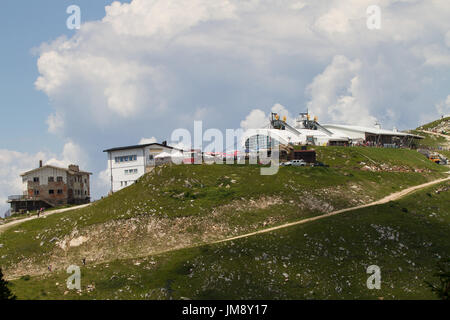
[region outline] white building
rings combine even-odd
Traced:
[[[168,161],[164,158],[162,159],[156,156],[164,153],[171,154],[175,151],[180,154],[181,150],[169,146],[164,142],[163,144],[155,143],[130,146],[113,148],[104,150],[108,156],[108,170],[111,181],[111,191],[116,192],[134,183],[139,178],[150,170],[161,161]]]
[[[273,148],[276,143],[283,145],[291,144],[296,145],[315,145],[319,146],[336,145],[354,145],[362,143],[370,143],[371,145],[392,146],[409,146],[414,139],[421,139],[423,137],[407,133],[401,132],[395,129],[391,130],[381,129],[379,124],[373,127],[364,127],[360,126],[332,124],[322,125],[317,122],[317,118],[311,120],[308,113],[301,113],[293,126],[289,125],[285,120],[280,120],[278,115],[273,113],[269,124],[266,128],[256,129],[249,129],[244,134],[241,144],[248,152]]]
[[[267,128],[257,129],[249,129],[243,134],[242,144],[245,149],[250,152],[259,150],[268,149],[276,143],[283,145],[291,144],[296,145],[304,145],[308,144],[315,145],[341,145],[349,143],[349,137],[344,134],[340,134],[327,129],[322,126],[315,120],[310,120],[308,114],[304,113],[298,117],[294,126],[289,125],[285,120],[280,120],[277,114],[273,114],[269,124]]]
[[[324,124],[323,127],[338,134],[347,136],[353,143],[362,142],[370,142],[381,145],[391,145],[395,144],[402,145],[400,144],[406,145],[414,139],[423,139],[423,137],[416,135],[404,132],[400,132],[396,129],[390,130],[382,129],[378,123],[373,127],[368,127],[351,125],[331,124]]]

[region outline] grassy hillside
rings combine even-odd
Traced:
[[[433,134],[415,130],[411,130],[411,133],[424,137],[424,139],[420,140],[419,143],[418,148],[423,147],[432,149],[436,149],[448,148],[448,141],[445,137],[436,135]]]
[[[418,129],[421,130],[436,130],[436,131],[441,133],[450,135],[450,117],[446,117],[446,118],[436,120],[419,127]]]
[[[258,165],[232,165],[172,166],[159,168],[150,174],[144,176],[135,184],[84,209],[62,213],[31,221],[15,226],[0,234],[0,265],[9,279],[29,275],[46,274],[49,265],[58,272],[65,269],[69,264],[80,264],[84,257],[90,265],[122,259],[139,258],[171,250],[194,246],[337,210],[373,201],[399,190],[445,176],[448,169],[428,161],[419,153],[409,150],[328,147],[330,148],[317,148],[318,160],[330,164],[331,168],[283,167],[275,176],[261,176]]]
[[[399,201],[347,213],[265,234],[224,243],[179,250],[143,258],[113,261],[98,265],[88,265],[82,268],[82,292],[68,291],[64,285],[68,276],[63,270],[41,276],[13,281],[13,291],[22,299],[250,299],[435,299],[434,295],[426,285],[425,281],[437,282],[433,276],[438,262],[450,257],[450,243],[448,239],[450,232],[450,183],[444,183],[410,195]],[[366,286],[368,265],[378,265],[381,269],[381,290],[368,290]]]

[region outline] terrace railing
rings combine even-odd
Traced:
[[[40,200],[40,197],[38,196],[19,195],[11,195],[13,196],[8,196],[8,201],[13,201],[30,200]]]
[[[25,200],[26,198],[26,196],[22,195],[11,195],[13,196],[8,196],[8,200],[10,201],[14,201]]]

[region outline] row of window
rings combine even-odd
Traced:
[[[124,170],[125,175],[137,174],[138,173],[138,169],[127,169],[129,170]]]
[[[127,186],[132,184],[136,181],[122,181],[121,182],[120,181],[121,187],[127,187]]]
[[[115,162],[118,163],[126,162],[137,161],[137,155],[131,155],[127,156],[115,157]]]
[[[34,195],[37,196],[41,193],[40,192],[39,190],[34,190]],[[50,189],[49,192],[50,196],[51,195],[55,194],[55,190]],[[58,189],[57,192],[57,194],[63,194],[63,190],[62,189]]]
[[[81,190],[74,190],[74,194],[77,195],[82,195],[83,193],[83,191]],[[48,191],[50,196],[55,194],[55,190],[51,189]],[[39,190],[34,190],[34,195],[37,196],[41,193],[40,192]],[[62,189],[58,189],[57,191],[56,189],[57,194],[63,194],[63,190]],[[87,191],[84,191],[84,195],[87,195]]]
[[[83,180],[81,176],[77,176],[77,177],[72,178],[74,179],[69,179],[70,183],[75,182],[83,183],[82,182]],[[87,184],[87,179],[84,179],[84,183]]]
[[[71,178],[71,182],[80,182],[80,184],[83,180],[81,176],[77,176],[72,179]],[[48,183],[56,182],[55,181],[55,177],[48,177]],[[56,176],[56,181],[59,182],[63,182],[63,178],[62,176],[58,176],[57,178]],[[34,177],[33,180],[33,182],[37,182],[38,183],[40,182],[40,178],[38,177]],[[88,184],[87,183],[87,179],[84,179],[84,183]]]
[[[63,194],[63,190],[62,189],[58,189],[57,192],[57,194]],[[55,190],[50,189],[49,192],[50,196],[51,195],[55,193]]]

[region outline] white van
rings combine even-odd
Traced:
[[[292,160],[290,161],[292,166],[305,166],[308,164],[303,160]]]

